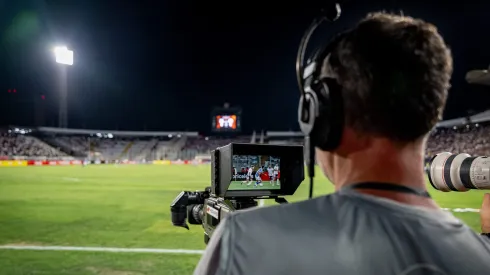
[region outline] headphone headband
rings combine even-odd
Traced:
[[[305,78],[307,71],[311,65],[313,65],[312,72],[310,72],[309,76],[313,75],[316,79],[321,79],[321,74],[322,68],[324,64],[325,59],[332,53],[342,40],[346,38],[353,30],[347,30],[336,35],[324,46],[317,49],[312,57],[313,58],[308,59],[304,70],[303,77]]]

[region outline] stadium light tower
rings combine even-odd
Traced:
[[[60,94],[59,111],[59,120],[58,127],[63,128],[68,128],[68,122],[67,118],[68,114],[67,97],[68,90],[67,85],[67,66],[73,65],[74,58],[73,57],[73,51],[69,50],[66,46],[60,46],[54,48],[55,57],[56,62],[62,66],[60,66],[59,83]]]

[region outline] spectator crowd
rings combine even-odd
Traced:
[[[29,136],[22,135],[0,134],[0,158],[9,158],[22,156],[23,157],[44,157],[49,158],[66,156],[67,155],[58,150],[52,147],[33,137]]]
[[[442,152],[463,153],[467,153],[474,156],[481,155],[487,156],[490,155],[490,142],[489,138],[490,134],[490,125],[469,124],[467,125],[463,125],[459,127],[447,128],[438,128],[434,130],[429,138],[426,151],[427,157],[429,158],[438,153]]]
[[[114,158],[128,148],[127,143],[137,144],[136,140],[120,140],[116,138],[99,140],[92,138],[90,143],[88,137],[78,136],[33,136],[20,134],[0,133],[0,158],[5,159],[21,156],[24,157],[40,157],[53,158],[67,156],[74,156],[79,157],[93,150],[108,152],[108,148],[118,148],[110,151],[115,151]],[[428,141],[426,152],[427,159],[440,152],[465,153],[472,155],[490,155],[490,123],[484,124],[470,124],[449,128],[436,128],[431,134]],[[181,144],[178,142],[159,142],[154,140],[147,150],[156,150],[160,143],[168,147],[177,148],[181,153],[175,154],[175,158],[192,158],[200,154],[208,154],[213,149],[227,144],[232,142],[245,143],[251,142],[251,137],[224,138],[208,137],[188,137],[182,140],[182,145],[177,146],[172,144]],[[300,139],[283,138],[279,140],[272,140],[268,142],[271,144],[296,144],[301,143]]]

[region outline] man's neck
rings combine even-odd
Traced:
[[[375,141],[369,149],[364,150],[351,154],[346,158],[342,160],[342,166],[334,171],[335,187],[338,190],[345,186],[365,182],[373,182],[386,183],[400,185],[420,190],[426,190],[426,183],[423,169],[424,161],[424,151],[423,144],[411,144],[400,148],[382,141]],[[391,199],[401,202],[409,204],[425,206],[433,208],[438,206],[431,200],[417,197],[413,195],[402,194],[394,192],[377,190],[358,190],[359,192]]]

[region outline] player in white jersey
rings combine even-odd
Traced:
[[[276,164],[274,167],[273,172],[274,176],[273,177],[273,181],[275,181],[275,184],[276,182],[278,186],[280,184],[278,176],[279,170],[279,166]]]
[[[235,182],[237,178],[237,171],[236,167],[233,167],[233,176]]]
[[[269,166],[267,169],[268,174],[270,181],[270,182],[273,187],[274,183],[274,173],[273,175],[274,170],[273,170],[272,166]]]
[[[252,183],[253,179],[253,166],[252,166],[247,169],[246,181],[247,185],[250,185]]]

